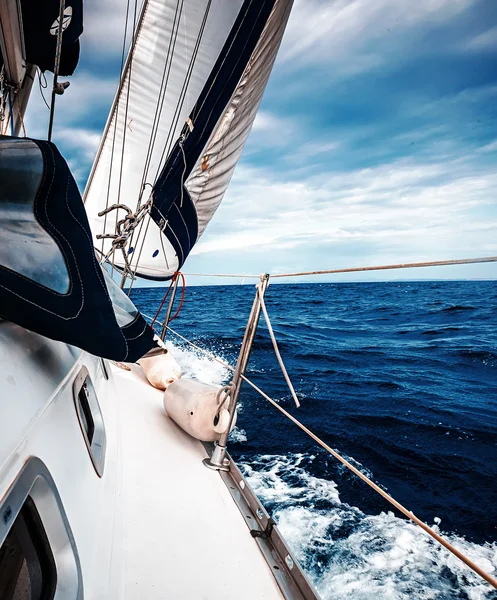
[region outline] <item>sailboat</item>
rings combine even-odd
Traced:
[[[290,0],[145,0],[132,26],[133,36],[98,152],[82,199],[65,159],[50,139],[59,95],[72,91],[58,77],[72,75],[78,64],[83,23],[83,0],[0,0],[0,364],[0,599],[227,598],[314,598],[318,597],[289,548],[223,445],[235,419],[234,398],[240,388],[208,389],[181,377],[162,340],[122,290],[139,278],[173,281],[219,205],[247,139],[275,59],[292,5]],[[54,73],[48,140],[30,139],[23,121],[36,71]],[[181,399],[203,414],[203,434],[184,411]],[[242,375],[251,348],[244,341],[237,374]]]

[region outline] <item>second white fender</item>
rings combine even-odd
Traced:
[[[172,382],[165,391],[163,400],[165,409],[168,415],[172,419],[185,431],[193,437],[201,441],[211,442],[217,440],[229,428],[230,415],[226,407],[224,388],[211,386],[194,380],[183,378]],[[231,427],[232,429],[236,422],[236,412]]]

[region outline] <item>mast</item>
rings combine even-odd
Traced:
[[[0,50],[4,63],[3,86],[4,99],[0,106],[4,106],[3,121],[0,121],[0,134],[7,134],[11,132],[14,136],[19,133],[24,112],[31,89],[33,69],[26,64],[26,56],[21,11],[19,0],[3,0],[0,4]],[[29,72],[31,77],[25,77]]]

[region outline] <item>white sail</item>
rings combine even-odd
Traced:
[[[215,63],[242,4],[242,0],[190,0],[182,2],[175,0],[148,0],[144,8],[132,54],[128,61],[122,84],[115,101],[85,193],[85,204],[93,234],[114,233],[116,220],[113,214],[106,219],[98,217],[98,212],[118,201],[135,211],[144,184],[151,184],[144,188],[149,194],[164,160],[163,152],[175,142]],[[156,249],[161,248],[160,233],[151,223],[147,239],[154,233],[154,239],[142,250],[141,266],[150,275],[159,275],[170,270],[164,262],[158,264],[151,255]],[[111,241],[95,244],[106,253],[109,249]],[[206,12],[207,17],[198,50],[197,43]],[[154,116],[162,104],[159,121],[154,123]],[[121,256],[116,253],[116,264],[120,265]]]
[[[134,210],[149,199],[151,191],[201,94],[215,66],[222,69],[221,53],[230,34],[246,23],[237,19],[243,11],[267,10],[268,2],[233,0],[148,0],[140,21],[135,43],[128,59],[121,87],[116,97],[85,193],[85,203],[93,235],[115,234],[116,221],[124,216],[112,213],[106,217],[98,217],[99,212],[118,202]],[[203,231],[221,201],[250,130],[280,42],[291,5],[291,0],[276,0],[246,68],[212,133],[212,127],[202,157],[208,156],[207,162],[201,158],[184,183],[197,212],[199,235]],[[168,221],[166,215],[160,228],[147,216],[131,238],[125,251],[134,271],[139,261],[138,275],[155,279],[168,279],[185,260],[185,253],[181,251],[181,259],[169,239],[176,234],[171,226],[165,236]],[[112,240],[95,241],[95,246],[106,255],[111,248]],[[116,266],[125,267],[122,254],[116,251],[114,258]],[[247,39],[253,33],[248,26]]]
[[[198,220],[198,237],[201,236],[221,202],[250,132],[278,51],[292,5],[291,1],[280,0],[276,3],[262,35],[226,110],[210,141],[192,173],[185,183],[196,208]]]

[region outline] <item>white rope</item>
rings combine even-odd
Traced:
[[[269,334],[270,335],[274,350],[283,374],[296,406],[298,408],[300,407],[300,403],[297,396],[282,359],[274,333],[269,317],[265,304],[263,294],[261,288],[261,284],[258,284],[257,287],[262,311],[264,315]]]
[[[410,511],[398,502],[383,489],[323,441],[297,419],[293,416],[245,376],[241,374],[241,378],[264,398],[296,425],[324,449],[350,470],[398,510],[421,528],[429,535],[453,554],[497,590],[497,580],[487,573],[433,529],[423,522]],[[222,365],[233,373],[236,369],[234,368],[208,351],[200,347],[166,325],[167,329],[172,333],[193,347]],[[143,315],[149,318],[151,316]]]

